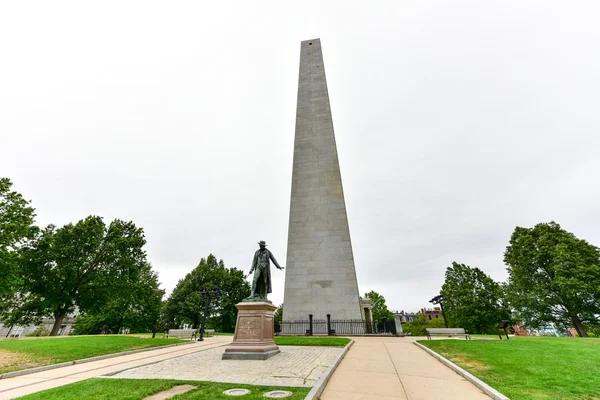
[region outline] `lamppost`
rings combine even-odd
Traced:
[[[444,320],[445,326],[447,328],[448,328],[448,324],[446,318],[446,317],[443,306],[443,302],[444,300],[442,295],[437,295],[429,301],[430,303],[434,304],[438,304],[440,305]]]
[[[201,288],[199,292],[201,297],[204,302],[204,313],[200,332],[200,336],[197,341],[203,341],[203,336],[205,331],[205,327],[208,310],[211,299],[217,297],[221,295],[221,290],[218,288],[206,289],[208,288]]]

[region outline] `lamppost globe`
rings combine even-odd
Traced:
[[[443,302],[444,300],[443,295],[440,294],[432,298],[429,302],[433,304],[439,304],[441,308],[442,313],[444,320],[445,327],[448,328],[448,324],[446,318],[445,312],[444,311]]]

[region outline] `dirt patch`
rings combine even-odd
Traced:
[[[38,362],[33,360],[25,354],[6,350],[0,350],[0,373],[25,369],[38,366],[42,363]]]
[[[196,388],[196,386],[190,385],[179,385],[175,386],[168,390],[160,392],[150,396],[144,398],[143,400],[163,400],[171,398],[177,395],[185,393],[191,390]]]
[[[452,357],[451,361],[460,366],[468,370],[477,372],[484,371],[489,369],[488,365],[480,361],[476,360],[463,356],[460,355]]]

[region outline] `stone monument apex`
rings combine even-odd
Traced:
[[[332,319],[362,319],[360,301],[345,204],[329,100],[320,38],[301,42],[291,197],[285,282],[283,320],[307,320],[310,313],[316,319],[325,319],[328,313]]]

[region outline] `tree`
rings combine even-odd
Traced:
[[[503,298],[502,286],[478,268],[472,268],[466,265],[453,262],[451,267],[447,268],[444,283],[441,290],[441,294],[444,299],[444,310],[449,326],[465,328],[472,333],[495,333],[498,322],[510,318],[510,310]]]
[[[364,296],[372,301],[372,313],[374,321],[380,321],[385,318],[388,320],[393,320],[395,315],[388,310],[385,299],[383,296],[373,291],[367,292]]]
[[[564,230],[555,222],[537,224],[532,228],[516,227],[504,254],[504,259],[509,275],[507,291],[511,305],[517,309],[521,317],[531,326],[539,326],[552,321],[562,326],[574,326],[580,336],[587,336],[586,325],[597,326],[600,312],[600,249]]]
[[[146,263],[146,255],[143,249],[145,242],[143,231],[132,223],[115,220],[106,226],[101,217],[91,216],[74,224],[68,224],[61,228],[50,225],[41,232],[34,242],[22,248],[22,274],[23,282],[17,303],[20,306],[12,310],[9,321],[15,323],[39,322],[41,318],[50,315],[54,317],[55,321],[50,336],[56,335],[65,316],[77,309],[84,314],[99,312],[111,299],[115,292],[115,288],[123,288],[129,280],[135,280]]]
[[[18,263],[19,255],[19,249],[35,236],[37,229],[33,224],[34,222],[35,212],[29,201],[25,200],[21,194],[11,190],[12,184],[8,178],[0,178],[0,311],[8,304],[20,281],[19,267]]]
[[[283,303],[278,306],[274,313],[274,325],[276,326],[280,325],[283,319]]]
[[[425,314],[419,313],[417,317],[411,322],[407,322],[402,325],[403,330],[404,334],[414,336],[424,336],[426,333],[426,328],[444,328],[444,323],[442,319],[438,318],[430,320],[425,319]]]
[[[211,299],[209,310],[212,324],[223,332],[234,332],[237,315],[237,309],[234,305],[250,295],[250,285],[246,280],[243,271],[233,268],[226,268],[222,259],[218,261],[211,253],[206,259],[202,258],[197,267],[180,280],[167,300],[165,315],[168,327],[179,327],[184,324],[190,324],[194,329],[199,327],[203,310],[204,299],[201,298],[199,292],[201,288],[211,289],[216,288],[221,289],[221,297]]]
[[[152,268],[149,263],[142,265],[138,272],[118,282],[109,288],[111,293],[106,303],[101,309],[94,312],[83,314],[76,319],[75,326],[75,334],[119,333],[125,330],[132,332],[145,332],[152,331],[155,335],[162,306],[162,298],[165,291],[159,288],[158,274]]]
[[[235,328],[238,310],[235,305],[240,302],[245,298],[250,296],[250,285],[245,278],[244,271],[234,268],[225,268],[223,279],[221,283],[221,295],[220,302],[217,302],[216,312],[219,316],[219,324],[222,332],[234,332]]]

